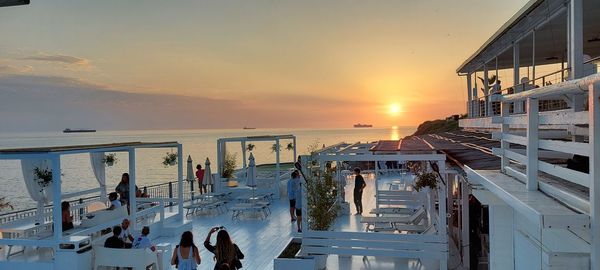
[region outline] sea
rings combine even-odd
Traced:
[[[297,154],[307,154],[309,147],[321,147],[343,142],[368,142],[386,139],[399,139],[413,133],[417,127],[406,127],[331,129],[207,129],[189,130],[142,130],[120,131],[100,131],[93,133],[69,133],[55,132],[33,133],[0,133],[0,149],[40,147],[49,146],[82,145],[124,142],[159,142],[176,141],[182,144],[185,160],[189,155],[195,164],[204,164],[207,157],[213,163],[211,167],[214,173],[216,162],[216,147],[218,138],[269,135],[295,135],[297,139]],[[177,180],[177,166],[163,166],[162,161],[164,156],[178,149],[141,149],[136,151],[136,166],[137,184],[140,187]],[[4,198],[17,210],[33,208],[37,205],[28,195],[23,180],[20,163],[18,160],[0,160],[0,198]],[[62,172],[62,193],[74,192],[98,187],[92,170],[88,153],[87,154],[66,155],[61,158]],[[114,165],[106,168],[107,186],[109,191],[119,183],[121,174],[128,171],[128,153],[116,153],[117,160]],[[266,164],[275,163],[275,153],[271,150],[274,142],[254,142],[256,148],[252,151],[257,164]],[[285,149],[291,141],[281,140],[280,162],[290,162],[294,160],[293,152]],[[227,150],[237,156],[237,167],[242,167],[242,149],[240,143],[228,143]]]

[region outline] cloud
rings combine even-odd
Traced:
[[[29,65],[24,65],[20,66],[14,65],[0,65],[0,74],[12,74],[29,73],[33,71],[33,67]]]
[[[360,116],[348,108],[350,103],[340,102],[333,100],[299,96],[277,97],[269,100],[259,99],[252,100],[240,99],[220,99],[163,94],[135,93],[121,91],[108,86],[92,83],[81,79],[55,76],[19,75],[3,75],[0,81],[0,124],[2,131],[57,131],[67,127],[78,128],[95,128],[99,130],[173,129],[218,128],[240,128],[244,126],[265,127],[277,127],[340,126],[340,119],[347,118],[351,121]]]
[[[73,56],[57,54],[52,54],[42,53],[36,56],[32,56],[21,58],[23,60],[45,61],[48,62],[57,62],[71,65],[75,65],[83,67],[90,67],[90,61],[87,59]]]

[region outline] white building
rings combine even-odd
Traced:
[[[467,78],[467,118],[459,120],[463,130],[493,133],[491,138],[500,141],[491,151],[500,158],[497,168],[475,169],[464,163],[468,183],[475,197],[489,208],[489,269],[600,269],[600,187],[598,174],[600,168],[600,79],[596,67],[600,54],[600,0],[531,0],[457,69],[458,75]],[[493,87],[497,80],[502,81],[501,86]]]

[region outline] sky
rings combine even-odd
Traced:
[[[111,0],[32,0],[29,6],[0,8],[0,132],[39,131],[56,131],[64,128],[133,129],[240,128],[244,126],[261,127],[327,128],[350,127],[356,123],[368,123],[380,127],[417,125],[422,122],[465,112],[466,81],[455,73],[456,68],[477,49],[505,22],[525,4],[526,0],[483,1],[479,0],[379,0],[375,1],[353,0],[265,0],[173,1],[155,0],[133,1]]]

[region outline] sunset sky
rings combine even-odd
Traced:
[[[88,127],[102,129],[225,128],[239,128],[243,126],[270,127],[348,127],[356,123],[370,123],[376,126],[407,126],[465,111],[466,83],[454,73],[455,69],[523,5],[527,0],[486,1],[476,0],[315,1],[267,0],[212,1],[32,0],[29,6],[0,8],[0,131],[56,130],[68,127]]]

